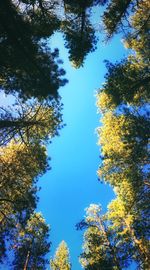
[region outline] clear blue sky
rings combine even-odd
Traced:
[[[52,242],[51,252],[48,258],[54,255],[55,250],[61,241],[65,240],[69,247],[72,265],[72,270],[80,270],[81,267],[78,261],[78,257],[81,251],[82,239],[82,233],[75,230],[75,224],[83,218],[84,214],[84,210],[91,203],[98,203],[102,204],[103,210],[106,210],[107,205],[114,196],[112,190],[108,185],[100,184],[97,178],[96,172],[100,163],[99,153],[99,148],[97,145],[97,137],[95,129],[99,126],[99,121],[100,117],[97,113],[95,93],[101,86],[104,81],[104,76],[106,72],[104,61],[106,59],[114,62],[127,55],[127,51],[124,49],[119,36],[114,39],[106,46],[100,42],[99,43],[97,51],[89,55],[86,60],[84,67],[77,70],[72,67],[68,60],[68,56],[67,52],[64,48],[62,35],[56,34],[51,42],[50,46],[60,48],[60,56],[64,61],[64,67],[66,71],[69,82],[66,86],[61,89],[60,92],[64,106],[63,115],[64,122],[68,125],[60,131],[60,136],[53,139],[52,144],[48,146],[48,155],[52,158],[51,162],[52,170],[45,174],[39,183],[42,188],[39,194],[40,198],[37,210],[42,212],[47,222],[51,227],[50,239]]]

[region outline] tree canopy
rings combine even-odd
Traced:
[[[100,180],[110,184],[115,191],[115,198],[109,203],[107,212],[103,213],[100,205],[92,204],[87,208],[85,217],[76,227],[85,230],[83,238],[83,251],[80,256],[81,266],[86,270],[117,270],[126,269],[135,262],[135,269],[148,270],[150,258],[149,253],[149,213],[150,195],[149,170],[149,150],[150,116],[148,104],[150,99],[150,77],[149,73],[150,53],[149,41],[150,17],[150,2],[146,0],[86,0],[0,0],[0,92],[11,98],[11,103],[8,107],[4,104],[0,105],[0,167],[1,171],[0,186],[0,239],[1,243],[0,256],[1,264],[11,249],[13,261],[10,265],[13,270],[25,269],[42,270],[46,269],[48,261],[46,256],[50,249],[49,228],[41,213],[35,211],[38,200],[37,192],[39,188],[36,180],[50,168],[46,149],[46,145],[55,136],[59,135],[59,130],[63,127],[61,98],[58,90],[68,82],[65,77],[65,71],[62,66],[63,62],[59,57],[59,48],[52,49],[49,45],[53,35],[57,32],[63,34],[64,46],[68,51],[68,57],[72,65],[76,68],[83,66],[87,55],[96,50],[98,39],[98,34],[92,20],[94,8],[102,8],[103,12],[99,20],[105,32],[104,40],[109,41],[117,33],[121,33],[125,47],[130,50],[128,57],[123,59],[119,62],[113,63],[106,61],[107,72],[105,76],[105,82],[97,93],[97,103],[98,109],[101,114],[101,126],[97,129],[99,138],[98,143],[101,149],[101,164],[98,170],[98,176]],[[70,262],[69,249],[63,240],[58,247],[54,256],[50,261],[51,270],[71,270],[72,266]]]
[[[130,15],[129,19],[131,23],[128,27],[124,39],[124,43],[126,47],[132,49],[132,54],[129,55],[127,59],[123,59],[120,63],[113,64],[107,61],[107,67],[108,71],[105,77],[106,81],[103,88],[100,89],[97,96],[97,104],[102,116],[101,118],[102,126],[98,128],[99,142],[102,154],[102,163],[99,168],[98,175],[101,181],[105,181],[112,185],[116,194],[116,198],[109,205],[106,217],[111,227],[115,232],[120,242],[124,246],[126,262],[129,255],[130,262],[136,262],[137,269],[148,269],[149,253],[149,230],[148,226],[149,212],[149,194],[150,190],[149,179],[149,128],[150,124],[148,104],[149,100],[149,49],[147,45],[149,29],[149,13],[148,9],[149,3],[146,1],[129,1],[119,2],[121,6],[117,5],[118,1],[111,1],[104,15],[104,21],[109,38],[117,31],[123,27],[122,22],[127,23],[128,11]]]

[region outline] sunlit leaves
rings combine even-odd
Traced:
[[[149,8],[148,10],[149,3],[147,0],[139,1],[110,1],[110,2],[104,14],[103,19],[107,33],[107,39],[119,30],[124,29],[129,35],[125,36],[124,43],[126,47],[134,50],[130,56],[119,63],[113,64],[107,62],[107,67],[108,71],[105,77],[106,80],[97,95],[97,104],[102,115],[101,119],[102,125],[98,130],[99,139],[99,143],[102,153],[102,163],[98,171],[99,178],[109,183],[113,186],[117,197],[108,205],[108,211],[105,216],[109,223],[110,227],[115,233],[118,243],[116,242],[120,252],[124,249],[124,257],[126,261],[130,260],[135,262],[140,269],[148,269],[149,253],[149,229],[148,224],[149,214],[149,192],[150,192],[148,180],[149,160],[149,107],[148,107],[150,88],[149,65]],[[128,19],[130,14],[130,22]]]
[[[25,210],[29,212],[33,210],[36,205],[36,199],[37,201],[36,195],[37,187],[35,186],[36,180],[38,176],[43,174],[48,168],[47,158],[46,151],[45,147],[38,145],[30,145],[30,147],[22,144],[18,144],[13,141],[5,147],[0,148],[1,156],[0,155],[1,164],[1,169],[2,173],[0,183],[0,196],[1,206],[0,210],[1,222],[6,223],[8,218],[17,213],[20,213]]]
[[[86,210],[86,214],[85,219],[86,225],[84,235],[83,247],[83,251],[80,256],[80,262],[83,267],[88,270],[93,270],[100,269],[104,270],[107,269],[111,270],[112,269],[121,269],[126,266],[127,266],[129,262],[127,256],[125,256],[125,252],[126,248],[123,249],[123,243],[120,243],[120,239],[117,236],[115,228],[111,227],[109,221],[106,216],[101,213],[101,207],[95,204],[91,204]]]
[[[50,260],[50,266],[52,270],[58,270],[56,269],[63,270],[71,270],[71,267],[69,255],[69,251],[66,243],[64,242],[66,241],[62,241],[59,245],[56,251],[54,258]]]

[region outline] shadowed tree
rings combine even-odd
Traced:
[[[126,105],[130,104],[131,105],[140,106],[145,103],[149,101],[150,97],[150,82],[149,69],[148,65],[143,63],[143,62],[132,56],[127,60],[123,60],[122,62],[114,64],[107,62],[106,66],[108,70],[105,76],[105,85],[100,91],[98,95],[98,99],[99,105],[103,111],[115,108],[120,105]]]
[[[65,74],[63,69],[59,68],[60,62],[58,58],[58,49],[55,49],[52,53],[44,43],[44,39],[50,36],[56,28],[57,23],[51,23],[53,17],[54,17],[52,9],[53,3],[45,1],[20,1],[2,0],[0,4],[0,34],[1,38],[0,43],[0,56],[1,60],[0,77],[0,87],[7,93],[18,92],[20,97],[26,99],[32,97],[36,97],[40,100],[44,98],[48,98],[50,99],[58,97],[58,88],[66,83],[66,80],[60,78]],[[49,22],[49,13],[52,13],[51,19]],[[43,38],[42,42],[39,40]]]
[[[0,144],[3,145],[8,143],[11,139],[15,139],[16,141],[20,141],[27,144],[47,140],[58,134],[59,129],[61,128],[62,116],[60,112],[61,110],[61,104],[58,102],[39,102],[35,101],[29,101],[23,104],[20,100],[14,105],[7,108],[3,107],[0,108],[0,117],[1,115],[0,124]]]
[[[136,57],[144,62],[144,64],[148,66],[150,61],[150,50],[149,46],[150,40],[149,30],[150,26],[150,11],[149,13],[150,6],[150,2],[147,0],[143,0],[138,3],[138,7],[133,15],[130,20],[131,22],[132,32],[128,33],[128,34],[125,39],[125,46],[128,48],[130,48],[135,51],[136,55]]]
[[[139,0],[141,1],[133,0],[134,1],[128,0],[123,0],[125,1],[117,0],[110,0],[112,1],[108,1],[108,4],[102,16],[105,32],[106,30],[106,39],[110,39],[112,36],[120,31],[126,37],[127,37],[129,33],[130,38],[133,38],[133,42],[134,44],[134,39],[136,39],[147,30],[147,34],[148,34],[149,22],[150,17],[149,16],[149,9],[150,5],[148,0]],[[141,43],[139,39],[139,48]]]
[[[42,213],[33,213],[27,222],[26,226],[22,227],[23,226],[18,226],[15,231],[14,234],[13,243],[12,247],[14,251],[14,255],[13,268],[14,270],[18,270],[22,269],[25,270],[29,269],[36,270],[45,270],[47,265],[48,261],[45,257],[45,255],[49,252],[50,246],[50,242],[48,241],[49,233],[49,228],[41,214]]]
[[[88,53],[93,52],[96,48],[97,38],[95,34],[95,30],[91,22],[90,23],[91,12],[90,12],[92,8],[93,7],[97,5],[103,5],[105,1],[95,1],[91,0],[87,1],[70,1],[66,0],[64,1],[65,9],[65,19],[62,23],[62,29],[64,33],[65,43],[65,47],[68,49],[69,53],[69,58],[72,64],[75,68],[78,68],[84,64],[84,61]]]
[[[112,0],[108,2],[108,5],[105,11],[104,12],[103,17],[104,27],[106,31],[107,39],[111,38],[113,35],[114,34],[119,31],[122,25],[128,14],[129,10],[134,9],[137,4],[137,1],[125,0],[124,1],[120,0]]]

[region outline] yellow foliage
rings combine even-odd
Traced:
[[[97,95],[97,106],[100,111],[100,112],[105,113],[108,109],[111,110],[109,109],[114,109],[114,107],[111,96],[109,96],[106,92],[105,93],[103,89],[101,89],[101,93],[100,91]]]

